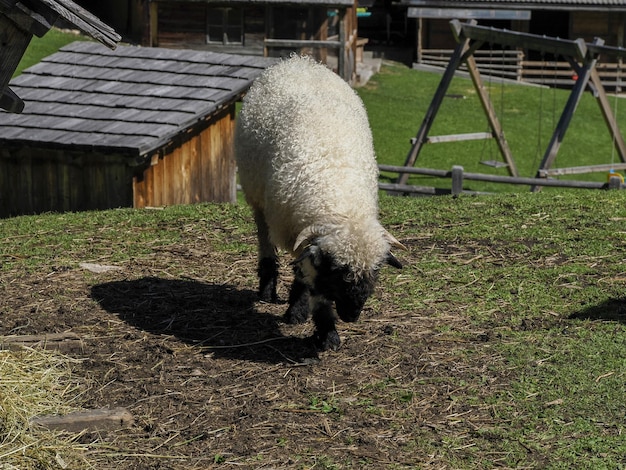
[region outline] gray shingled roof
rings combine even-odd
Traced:
[[[27,103],[22,114],[0,113],[0,147],[10,143],[36,143],[55,147],[64,146],[85,149],[114,149],[118,152],[141,156],[161,147],[177,135],[239,98],[261,71],[276,60],[260,57],[232,55],[214,52],[121,46],[112,51],[97,43],[79,41],[68,45],[12,80],[9,85]]]
[[[338,6],[353,6],[354,2],[353,0],[202,0],[203,3],[216,4],[240,4],[273,5],[313,6],[327,6],[331,7]],[[167,0],[170,2],[187,2],[190,0]]]
[[[626,0],[495,0],[491,1],[479,0],[401,0],[402,4],[421,7],[444,8],[485,8],[496,9],[500,8],[513,9],[562,9],[573,10],[578,9],[602,11],[626,11]]]

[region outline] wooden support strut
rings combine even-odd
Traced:
[[[518,176],[519,174],[510,149],[504,135],[503,131],[488,93],[485,89],[473,55],[467,58],[466,63],[475,88],[478,92],[479,99],[489,122],[489,126],[498,145],[500,151],[507,165],[510,176]]]
[[[517,176],[518,172],[509,147],[498,119],[477,67],[473,54],[483,43],[483,41],[474,41],[469,37],[462,34],[462,26],[456,19],[450,22],[453,33],[458,43],[452,55],[417,134],[412,141],[412,146],[407,156],[404,166],[408,167],[414,165],[424,144],[428,143],[467,140],[473,140],[486,137],[480,133],[461,134],[453,136],[440,136],[428,138],[428,134],[447,91],[456,72],[462,62],[467,65],[472,81],[477,91],[481,105],[487,117],[491,132],[489,137],[496,139],[500,151],[506,163],[511,176]],[[400,173],[397,180],[397,184],[406,184],[409,177],[409,173]],[[472,20],[467,25],[473,25],[477,22]]]
[[[478,26],[474,20],[464,23],[453,19],[450,23],[457,44],[421,125],[406,159],[404,168],[413,167],[423,145],[429,143],[479,139],[489,137],[483,133],[476,133],[428,137],[428,133],[452,79],[462,61],[466,64],[484,110],[489,122],[492,137],[496,138],[501,153],[505,160],[511,176],[516,177],[518,173],[506,140],[488,95],[485,91],[473,54],[485,42],[495,43],[507,46],[521,47],[565,56],[578,77],[560,117],[537,173],[537,178],[560,174],[581,173],[580,168],[550,169],[555,159],[567,129],[584,91],[588,87],[593,91],[613,140],[614,145],[623,163],[610,166],[622,169],[626,163],[626,144],[621,134],[616,118],[612,111],[596,67],[600,54],[611,54],[626,58],[626,49],[606,46],[601,38],[597,38],[590,44],[580,38],[575,41]],[[398,185],[406,184],[410,171],[400,172],[397,182]],[[591,171],[601,171],[606,165],[583,167]],[[535,192],[540,186],[535,185],[530,188]]]
[[[404,166],[406,167],[414,165],[416,160],[425,141],[437,113],[441,105],[446,92],[461,61],[463,54],[469,47],[469,39],[461,42],[456,46],[432,100],[408,154]],[[409,173],[400,173],[397,180],[397,184],[406,184],[409,177]]]
[[[594,69],[599,56],[595,53],[585,54],[582,66],[580,66],[570,57],[572,67],[576,70],[578,77],[568,99],[555,129],[538,170],[536,177],[540,177],[541,171],[548,169],[552,166],[574,113],[590,80],[592,72]],[[594,45],[601,45],[605,42],[600,38],[595,38]],[[535,192],[539,190],[540,186],[532,186],[531,191]]]
[[[591,71],[590,79],[595,89],[596,98],[606,124],[609,129],[615,148],[619,154],[621,161],[626,163],[626,144],[620,131],[617,121],[617,117],[613,113],[604,88],[597,70],[595,66]]]
[[[587,53],[587,45],[583,39],[569,40],[513,31],[498,29],[490,27],[477,26],[475,22],[462,23],[458,20],[452,20],[450,23],[456,37],[463,39],[469,38],[479,41],[526,49],[536,50],[541,52],[573,57],[579,61],[583,61]]]

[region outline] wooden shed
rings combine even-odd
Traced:
[[[235,166],[232,149],[236,101],[247,91],[252,81],[273,59],[210,52],[124,46],[112,51],[96,43],[78,41],[68,45],[12,80],[10,85],[24,100],[26,105],[22,114],[0,113],[0,217],[51,211],[74,211],[123,207],[140,207],[211,201],[235,201]]]

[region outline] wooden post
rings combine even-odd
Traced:
[[[622,182],[622,178],[618,176],[611,176],[609,179],[608,184],[608,188],[611,189],[621,189]]]
[[[149,5],[149,47],[158,47],[158,2],[150,2]]]
[[[518,176],[518,172],[509,147],[488,94],[485,89],[473,55],[474,51],[481,45],[483,41],[476,41],[472,42],[472,38],[463,34],[462,25],[454,19],[450,24],[454,35],[458,43],[451,57],[420,128],[413,142],[404,166],[413,166],[423,145],[428,141],[427,137],[433,122],[456,71],[463,61],[467,66],[474,86],[477,91],[481,105],[487,117],[491,133],[489,138],[495,138],[501,153],[507,165],[510,176]],[[397,180],[397,184],[407,184],[409,173],[400,173]],[[467,24],[472,26],[477,23],[473,20]],[[460,140],[464,136],[458,135],[455,140]],[[480,135],[476,133],[468,135]]]
[[[7,86],[25,51],[32,38],[33,33],[17,27],[15,23],[5,16],[0,13],[0,107],[10,112],[18,113],[22,111],[24,107],[23,101],[14,93]]]
[[[274,37],[274,8],[270,5],[266,5],[265,12],[265,27],[264,40],[275,38]],[[264,41],[264,54],[263,52],[264,57],[269,57],[269,49],[266,41]]]
[[[416,18],[416,49],[417,51],[416,56],[416,60],[418,64],[422,63],[423,49],[422,51],[423,45],[423,37],[422,39],[423,31],[423,24],[421,16],[420,18]]]
[[[598,56],[594,53],[587,53],[584,58],[582,67],[578,67],[576,71],[578,78],[574,86],[555,129],[538,171],[535,177],[540,177],[540,171],[548,169],[552,166],[571,120],[590,79],[592,70],[595,68]],[[605,42],[600,38],[596,38],[593,44],[601,45]],[[540,186],[532,186],[530,191],[538,191]],[[576,65],[573,59],[572,57],[572,65]]]
[[[424,118],[410,150],[406,158],[404,165],[406,167],[414,165],[422,148],[425,143],[428,134],[448,88],[461,61],[463,54],[469,47],[469,38],[458,43],[452,55]],[[409,173],[400,173],[396,182],[398,184],[406,184],[409,177]]]
[[[456,165],[452,167],[451,178],[451,191],[453,196],[457,196],[461,194],[463,190],[463,179],[464,167]]]
[[[324,41],[328,40],[328,17],[325,10],[321,10],[318,8],[311,8],[310,14],[311,22],[315,29],[313,33],[309,39]],[[315,57],[323,63],[327,64],[327,48],[323,47],[315,48]]]
[[[519,174],[510,149],[506,140],[504,137],[504,133],[498,119],[494,108],[488,94],[485,89],[482,79],[479,72],[473,55],[469,55],[465,61],[472,80],[477,91],[480,102],[487,117],[489,125],[493,136],[496,140],[500,151],[507,165],[508,171],[511,176],[518,176]]]
[[[608,128],[614,145],[621,158],[622,162],[626,162],[626,146],[618,125],[616,118],[613,114],[607,95],[596,68],[591,69],[591,81],[596,91],[596,99]],[[617,89],[614,93],[618,93]]]
[[[337,53],[338,59],[338,68],[337,73],[345,80],[347,80],[346,73],[346,14],[346,8],[338,8],[337,12],[339,17],[338,30],[338,35],[339,45]]]

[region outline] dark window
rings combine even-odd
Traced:
[[[232,44],[243,44],[243,9],[235,7],[220,7],[218,8],[207,8],[206,20],[207,30],[207,43]]]

